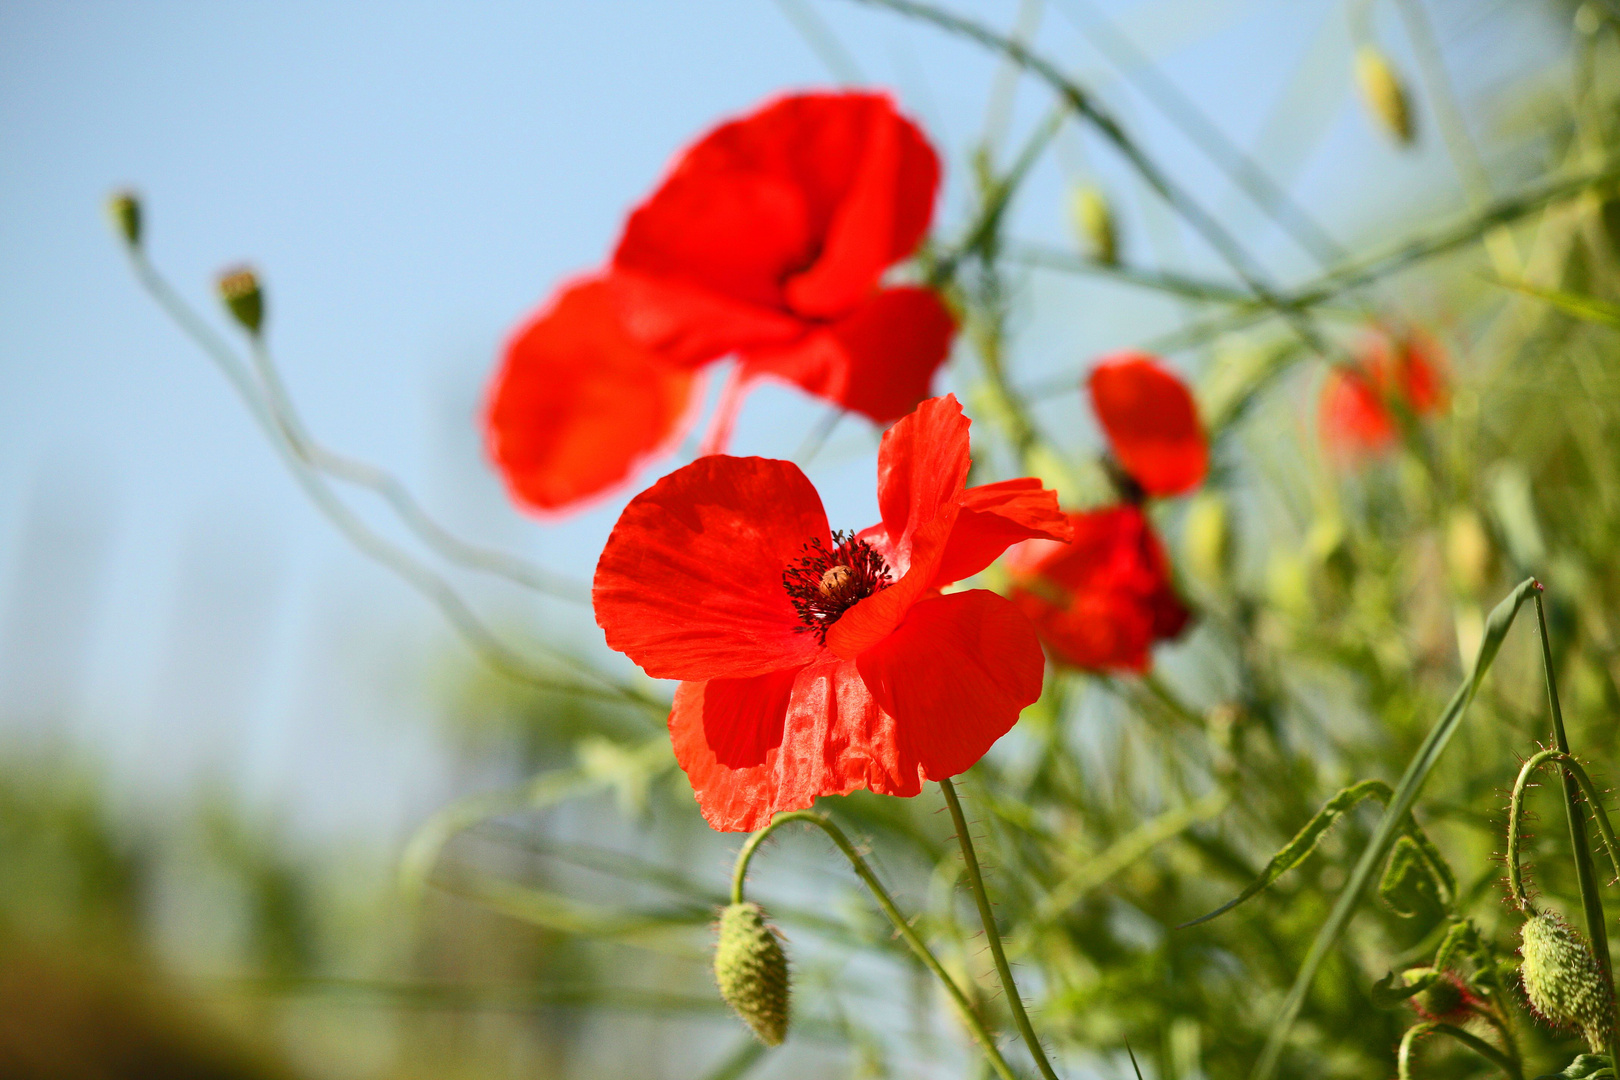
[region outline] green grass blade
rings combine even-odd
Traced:
[[[1493,279],[1494,284],[1540,299],[1579,319],[1614,327],[1620,327],[1620,305],[1588,295],[1559,290],[1544,289],[1524,282]]]
[[[1254,1080],[1268,1080],[1273,1076],[1293,1023],[1324,959],[1342,936],[1375,871],[1396,840],[1422,786],[1457,729],[1484,676],[1495,657],[1522,604],[1536,591],[1535,579],[1526,579],[1490,613],[1472,672],[1460,686],[1405,771],[1368,844],[1326,921],[1314,940],[1272,1030],[1265,1049],[1253,1073]]]

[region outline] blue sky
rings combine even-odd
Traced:
[[[222,381],[135,288],[100,211],[107,192],[128,183],[145,195],[150,252],[189,297],[212,313],[209,281],[224,265],[250,259],[267,281],[272,340],[307,422],[331,446],[390,466],[455,530],[585,579],[623,498],[561,524],[538,524],[510,509],[480,455],[475,415],[502,336],[562,278],[603,258],[625,210],[652,187],[673,152],[714,122],[785,89],[833,81],[785,11],[809,9],[845,43],[866,80],[892,88],[940,145],[952,180],[938,218],[947,230],[961,223],[963,154],[981,130],[997,64],[973,48],[843,0],[554,3],[70,3],[15,0],[0,9],[0,505],[0,708],[15,739],[67,737],[106,762],[130,790],[174,789],[204,777],[225,777],[250,801],[322,828],[402,830],[458,786],[440,754],[432,657],[457,645],[425,604],[352,551],[304,501]],[[1412,214],[1460,209],[1460,194],[1437,138],[1402,156],[1372,130],[1349,96],[1351,29],[1337,0],[1147,0],[1099,4],[1173,80],[1346,241],[1396,233],[1387,205]],[[1162,159],[1285,279],[1310,267],[1082,38],[1076,2],[1051,0],[1036,40],[1092,83]],[[1176,320],[1175,306],[1110,287],[1031,278],[1018,311],[1020,377],[1077,369],[1089,355],[1151,336]],[[1120,194],[1130,257],[1216,272],[1217,263],[1135,193],[1118,161],[1093,138],[1067,132],[1016,206],[1015,234],[1062,245],[1064,184],[1093,176]],[[1527,16],[1444,1],[1431,5],[1466,102],[1537,56],[1520,32]],[[812,470],[836,524],[863,526],[873,517],[871,431],[847,422]],[[793,392],[768,390],[752,398],[733,445],[742,452],[790,456],[823,414]],[[587,613],[466,580],[470,594],[494,616],[601,649]],[[1011,111],[1014,141],[1045,111],[1048,96],[1024,81]],[[1070,443],[1084,443],[1088,424],[1072,395],[1044,413]],[[1411,55],[1392,12],[1376,10],[1373,25],[1399,63]],[[1018,3],[956,4],[1006,28]]]

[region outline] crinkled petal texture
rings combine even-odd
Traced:
[[[1044,661],[1034,627],[1011,601],[982,590],[939,596],[942,567],[981,569],[1009,543],[1035,536],[1061,541],[1073,531],[1052,493],[1030,479],[963,490],[968,468],[968,422],[953,396],[926,401],[886,434],[879,460],[882,524],[862,533],[898,576],[891,585],[854,603],[827,630],[825,646],[793,608],[782,575],[812,541],[831,544],[825,514],[811,485],[791,462],[709,456],[672,473],[630,503],[610,536],[595,578],[596,616],[610,643],[655,676],[682,679],[669,722],[677,760],[687,773],[706,819],[719,830],[751,830],[763,826],[776,811],[808,807],[818,795],[864,790],[914,796],[925,779],[940,779],[970,768],[1040,695]]]
[[[516,502],[541,512],[556,511],[604,493],[630,479],[648,459],[661,454],[682,435],[692,411],[694,374],[669,364],[625,335],[604,282],[587,278],[564,287],[554,300],[518,329],[508,343],[490,393],[486,422],[486,444]]]
[[[1208,444],[1193,397],[1183,382],[1147,353],[1122,352],[1103,359],[1094,368],[1087,380],[1093,406],[1118,460],[1128,474],[1151,496],[1180,495],[1199,485],[1208,471]]]
[[[1046,541],[1028,541],[1008,557],[1014,583],[1010,598],[1035,626],[1041,639],[1055,658],[1080,669],[1146,671],[1151,663],[1150,647],[1157,641],[1178,637],[1190,620],[1190,614],[1173,589],[1164,551],[1141,509],[1133,504],[1073,515],[1074,539],[1067,547]]]

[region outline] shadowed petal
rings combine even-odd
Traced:
[[[1073,528],[1068,515],[1060,510],[1055,491],[1043,488],[1040,479],[1021,478],[966,489],[963,494],[962,509],[951,532],[942,561],[934,577],[934,587],[938,588],[971,576],[986,568],[1012,544],[1035,538],[1066,541],[1073,536]]]
[[[1124,352],[1105,358],[1094,368],[1088,380],[1093,407],[1124,470],[1150,495],[1171,496],[1184,493],[1201,483],[1208,470],[1208,446],[1192,395],[1183,382],[1147,353]]]
[[[593,590],[596,617],[611,647],[626,654],[653,677],[695,680],[752,676],[811,661],[821,650],[813,634],[805,633],[783,586],[783,570],[812,538],[831,544],[825,514],[815,488],[793,463],[767,459],[710,456],[675,471],[630,501],[612,532],[597,567]]]

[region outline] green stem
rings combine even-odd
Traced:
[[[1002,1080],[1020,1080],[999,1051],[994,1038],[973,1008],[966,995],[904,917],[887,891],[841,828],[827,816],[814,811],[805,810],[777,814],[768,825],[751,835],[739,853],[734,868],[731,895],[732,903],[742,903],[747,872],[754,855],[762,842],[780,826],[794,822],[804,822],[820,828],[835,844],[846,857],[857,875],[868,888],[896,930],[921,961],[947,990],[964,1023],[979,1042],[991,1066]]]
[[[1507,857],[1510,889],[1513,900],[1520,910],[1532,916],[1538,913],[1529,900],[1522,880],[1522,862],[1520,852],[1522,839],[1523,807],[1524,795],[1531,777],[1547,760],[1560,754],[1555,748],[1539,752],[1524,762],[1516,781],[1510,799],[1507,839]]]
[[[1610,1022],[1607,1048],[1611,1061],[1620,1061],[1620,1043],[1613,1020],[1614,981],[1601,896],[1580,806],[1581,786],[1573,771],[1567,766],[1561,769],[1574,863],[1589,939],[1609,994]],[[1560,705],[1541,588],[1539,584],[1534,595],[1546,684],[1557,749],[1567,757],[1571,754]]]
[[[952,782],[949,778],[942,778],[939,783],[955,827],[965,866],[968,882],[975,900],[1003,989],[1018,1028],[1042,1076],[1047,1080],[1058,1080],[1048,1060],[1023,1005],[1007,959],[971,840],[967,821]]]
[[[1412,1074],[1410,1070],[1412,1056],[1417,1040],[1427,1034],[1445,1034],[1460,1042],[1504,1070],[1514,1080],[1522,1080],[1522,1071],[1517,1062],[1477,1036],[1453,1025],[1435,1022],[1428,1022],[1414,1026],[1406,1032],[1401,1041],[1398,1057],[1398,1080],[1410,1080]]]

